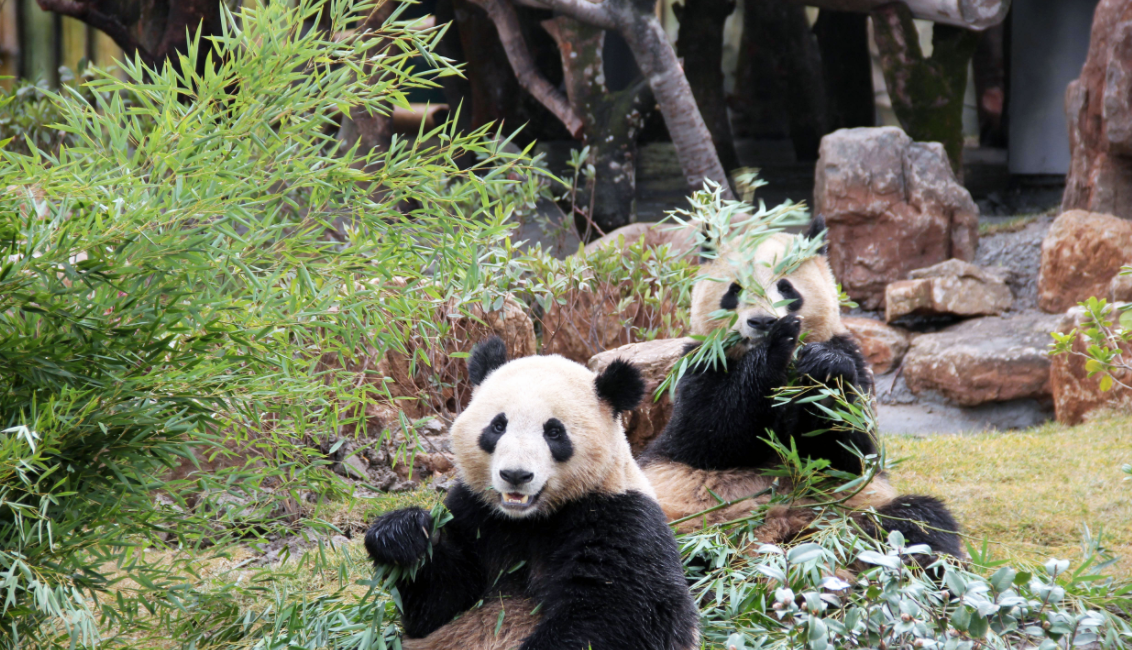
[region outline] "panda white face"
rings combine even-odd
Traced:
[[[513,516],[525,516],[538,510],[539,501],[552,477],[557,474],[558,465],[569,461],[574,455],[573,445],[564,423],[546,408],[514,409],[509,418],[505,410],[497,414],[480,434],[478,441],[480,449],[490,455],[490,473],[491,487],[498,496],[498,506],[505,512]]]
[[[749,342],[757,342],[767,333],[777,320],[789,313],[798,313],[805,301],[788,278],[778,278],[762,289],[761,296],[745,290],[735,279],[730,282],[727,290],[720,298],[718,309],[724,312],[735,312],[737,316],[734,327]]]
[[[496,359],[483,353],[483,344],[477,347],[469,363],[473,384],[478,384],[469,405],[452,426],[450,434],[457,467],[466,486],[507,517],[520,518],[548,514],[570,501],[595,492],[621,492],[632,489],[651,494],[651,489],[633,459],[618,413],[636,406],[644,389],[638,370],[627,364],[612,366],[599,376],[580,365],[558,356],[534,356],[506,362],[504,350]]]
[[[704,335],[727,325],[732,314],[736,316],[733,328],[750,343],[758,342],[779,319],[788,314],[797,315],[802,321],[803,331],[807,333],[807,341],[825,341],[842,332],[837,286],[825,257],[819,255],[809,259],[786,275],[775,275],[772,269],[789,248],[795,235],[779,234],[765,240],[749,259],[732,251],[723,251],[719,258],[704,266],[692,293],[691,326],[693,334]],[[741,263],[752,265],[740,271],[736,265]],[[743,286],[743,282],[754,283],[757,287]]]

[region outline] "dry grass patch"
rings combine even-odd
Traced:
[[[1132,482],[1126,482],[1121,466],[1132,461],[1132,418],[1111,416],[1074,427],[1051,424],[1023,432],[886,438],[887,453],[890,459],[903,459],[891,473],[893,484],[903,492],[927,493],[945,498],[974,546],[988,538],[994,556],[1023,561],[1043,561],[1051,556],[1079,561],[1086,525],[1094,537],[1103,530],[1102,545],[1121,559],[1109,571],[1122,578],[1132,578]]]

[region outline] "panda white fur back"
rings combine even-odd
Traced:
[[[613,364],[599,375],[558,356],[525,357],[508,363],[502,341],[493,339],[477,345],[468,363],[474,389],[471,402],[449,431],[460,479],[444,501],[453,518],[431,536],[431,516],[418,507],[381,515],[366,534],[366,547],[375,563],[416,567],[415,577],[399,580],[406,650],[602,649],[685,650],[698,645],[698,615],[689,594],[675,540],[646,478],[631,456],[619,414],[635,407],[645,390],[639,372],[628,363]]]
[[[733,501],[769,488],[774,480],[764,472],[781,463],[775,450],[763,440],[772,429],[780,441],[797,446],[800,457],[826,458],[833,469],[860,474],[860,455],[877,453],[877,441],[860,431],[833,431],[807,436],[832,424],[822,410],[811,404],[775,405],[773,392],[793,380],[801,384],[840,383],[863,399],[870,399],[873,377],[862,353],[841,321],[836,282],[822,250],[786,275],[775,276],[772,269],[791,246],[796,235],[778,234],[764,240],[751,257],[724,248],[718,258],[704,266],[692,296],[692,333],[704,335],[730,322],[711,315],[722,310],[738,314],[733,327],[744,337],[728,352],[727,368],[691,368],[678,385],[673,414],[665,429],[639,459],[669,520],[681,519],[717,505],[716,497]],[[875,510],[884,529],[899,529],[911,543],[925,543],[940,552],[961,556],[956,523],[943,504],[930,496],[899,496],[882,474],[848,502],[849,507]],[[758,533],[761,542],[787,541],[805,530],[814,516],[806,504],[771,509]],[[771,500],[768,494],[682,523],[679,529],[684,531],[749,515],[752,509]],[[739,285],[743,277],[760,283],[764,297]],[[816,219],[806,237],[817,237],[825,230],[823,221]],[[780,479],[778,493],[792,489]],[[739,272],[736,264],[753,264]]]

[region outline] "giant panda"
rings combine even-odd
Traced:
[[[415,575],[398,580],[406,650],[501,650],[517,648],[524,650],[687,650],[698,646],[698,614],[688,591],[675,538],[647,480],[633,458],[621,422],[621,413],[636,407],[645,391],[639,371],[627,362],[612,364],[599,375],[560,356],[534,356],[507,361],[504,342],[495,337],[475,346],[468,361],[473,392],[470,404],[451,426],[450,437],[459,479],[444,501],[453,518],[431,535],[431,515],[419,507],[382,514],[367,532],[364,545],[375,564],[415,568]]]
[[[728,351],[726,367],[692,367],[677,385],[673,414],[664,431],[646,449],[639,460],[669,520],[684,519],[727,501],[734,501],[769,489],[775,479],[765,472],[781,464],[779,456],[765,440],[769,428],[787,446],[793,442],[802,458],[827,459],[832,469],[861,475],[861,456],[877,453],[877,443],[870,434],[858,431],[817,431],[830,428],[829,418],[816,404],[775,404],[774,391],[790,382],[843,384],[856,399],[870,399],[873,383],[872,374],[861,351],[841,321],[837,285],[827,260],[825,246],[788,274],[776,276],[773,269],[801,235],[811,239],[824,236],[824,221],[817,217],[805,235],[775,234],[761,240],[750,259],[727,247],[703,267],[692,293],[691,330],[702,336],[731,322],[719,317],[721,312],[737,315],[733,325],[742,339]],[[846,502],[852,509],[875,509],[875,515],[861,520],[874,532],[900,530],[908,544],[927,544],[935,551],[963,557],[956,522],[942,502],[930,496],[899,496],[882,473]],[[805,530],[815,517],[811,508],[800,505],[770,507],[757,534],[761,542],[787,541]],[[679,523],[682,532],[747,516],[755,506],[769,502],[770,495],[734,504]],[[739,285],[740,277],[755,278],[763,288],[763,297]],[[789,493],[790,486],[780,477],[778,491]],[[754,264],[747,274],[738,273],[738,265]]]

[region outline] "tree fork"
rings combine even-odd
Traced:
[[[571,107],[584,123],[585,142],[590,148],[590,161],[597,173],[584,186],[574,216],[577,229],[584,240],[588,241],[632,222],[635,213],[637,137],[644,122],[646,108],[653,100],[647,81],[642,78],[624,90],[610,93],[603,80],[603,58],[604,30],[566,16],[540,23],[558,44],[564,72],[565,84]]]
[[[625,38],[643,75],[647,79],[664,118],[690,190],[702,189],[705,178],[720,184],[725,198],[734,199],[727,175],[715,150],[711,134],[698,109],[689,83],[654,11],[655,2],[648,0],[603,0],[600,4],[583,0],[523,0],[534,6],[549,8],[580,21],[604,29],[618,31]]]
[[[692,91],[701,114],[711,133],[720,162],[727,171],[739,167],[738,157],[735,149],[725,93],[722,66],[724,24],[735,8],[735,0],[684,0],[684,5],[674,5],[680,25],[677,43],[678,54],[682,57]]]
[[[566,98],[539,73],[523,39],[518,18],[512,5],[506,0],[472,0],[470,1],[484,9],[494,24],[509,61],[521,85],[560,120],[574,138],[581,138],[583,127],[582,121],[572,110]]]
[[[933,25],[933,55],[929,58],[923,57],[912,13],[904,3],[894,2],[880,7],[873,12],[874,35],[879,50],[884,76],[894,111],[908,135],[918,141],[937,141],[943,144],[957,178],[962,179],[963,134],[962,129],[963,96],[966,88],[968,64],[977,45],[975,32],[946,25]]]

